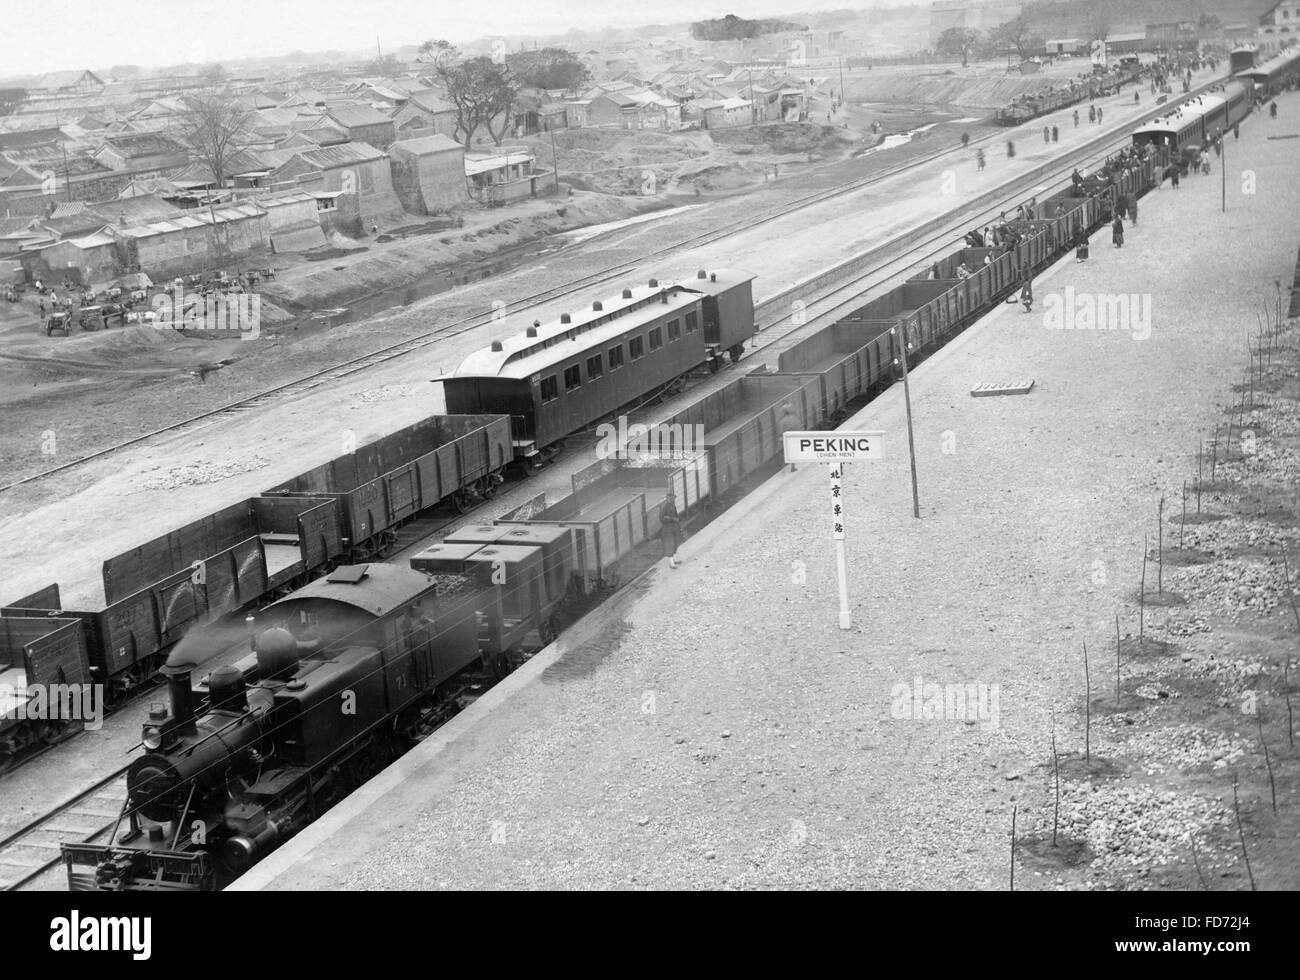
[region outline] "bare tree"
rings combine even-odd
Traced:
[[[211,171],[216,188],[224,185],[230,160],[245,146],[245,128],[251,114],[248,109],[230,99],[227,94],[213,90],[187,98],[189,111],[182,115],[177,125],[176,134],[188,144],[195,159]]]
[[[981,36],[978,31],[962,27],[953,27],[945,30],[938,38],[936,44],[936,50],[940,53],[960,56],[963,68],[968,66],[970,56],[981,43]]]

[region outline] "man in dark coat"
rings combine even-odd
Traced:
[[[660,514],[661,527],[660,535],[664,553],[669,559],[669,565],[673,568],[677,568],[676,552],[679,544],[680,522],[675,502],[675,494],[670,489],[663,502]]]
[[[1122,219],[1117,214],[1112,224],[1112,238],[1114,247],[1121,248],[1124,242],[1124,228]]]

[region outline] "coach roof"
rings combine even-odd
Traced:
[[[700,294],[715,295],[754,278],[753,274],[721,268],[702,278],[695,277],[649,286],[631,287],[618,296],[601,301],[601,309],[587,308],[569,315],[570,323],[553,320],[535,327],[535,336],[529,336],[526,330],[469,355],[452,374],[456,378],[479,377],[523,378],[583,351],[597,348],[644,322],[661,317],[666,311],[685,309],[698,300]]]

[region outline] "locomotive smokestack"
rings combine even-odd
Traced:
[[[178,731],[192,734],[195,730],[194,720],[195,716],[194,699],[191,683],[191,672],[188,665],[166,666],[163,672],[167,678],[171,707],[172,721]]]

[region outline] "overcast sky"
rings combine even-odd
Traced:
[[[439,36],[462,42],[495,33],[558,34],[575,27],[583,29],[677,22],[732,13],[742,16],[772,16],[800,9],[834,9],[867,5],[859,0],[803,0],[657,0],[653,4],[635,0],[490,0],[476,3],[441,0],[44,0],[28,3],[5,0],[0,45],[0,75],[129,64],[148,66],[225,60],[308,51],[374,49],[376,34],[385,50]],[[881,5],[892,6],[909,0],[883,0]]]

